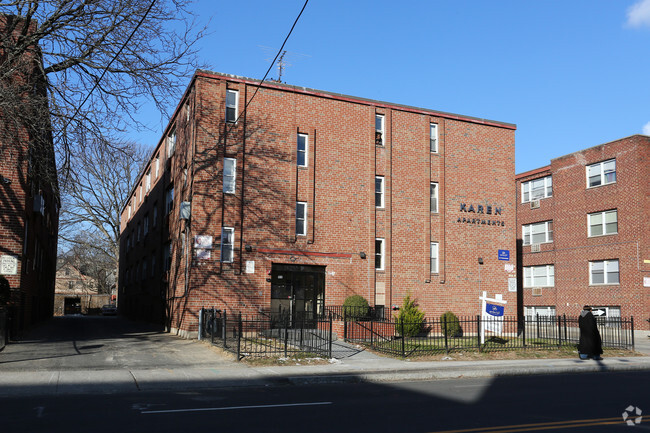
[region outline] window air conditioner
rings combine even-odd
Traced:
[[[542,294],[542,288],[540,287],[535,287],[533,288],[532,289],[532,296],[541,296]]]
[[[538,243],[534,243],[536,244],[531,244],[531,252],[534,253],[540,252],[540,244]]]
[[[530,203],[530,207],[531,209],[535,209],[540,207],[540,200],[538,199],[536,200],[532,200]]]

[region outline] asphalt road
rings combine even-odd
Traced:
[[[0,427],[2,432],[176,432],[199,431],[236,432],[473,432],[525,432],[529,431],[580,432],[629,432],[650,430],[650,400],[647,388],[650,378],[647,372],[544,376],[533,376],[491,379],[468,379],[382,384],[351,384],[203,390],[188,392],[133,393],[129,394],[14,398],[0,399]],[[645,411],[645,421],[632,427],[625,424],[622,415],[630,405]],[[628,419],[637,420],[636,408]]]

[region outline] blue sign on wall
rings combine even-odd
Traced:
[[[509,250],[498,250],[498,260],[503,260],[508,261],[509,259]]]

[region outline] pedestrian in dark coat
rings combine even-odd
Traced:
[[[578,320],[579,323],[580,335],[578,350],[581,359],[586,359],[590,357],[596,360],[603,359],[599,356],[603,353],[602,346],[602,340],[597,326],[596,319],[593,314],[591,306],[584,306],[582,311]]]

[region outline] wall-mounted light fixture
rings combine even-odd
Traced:
[[[250,245],[245,245],[245,251],[250,253],[251,252],[253,251],[253,247]]]
[[[361,259],[366,259],[366,257],[367,257],[365,252],[360,252],[359,255]]]

